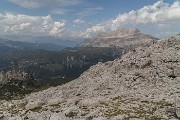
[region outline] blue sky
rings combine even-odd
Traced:
[[[142,32],[154,35],[155,37],[164,38],[176,34],[180,32],[180,1],[176,0],[112,0],[114,1],[106,0],[0,0],[0,36],[7,35],[12,35],[43,36],[51,36],[62,39],[79,39],[92,37],[100,32],[106,32],[111,30],[115,30],[121,28],[139,28]]]

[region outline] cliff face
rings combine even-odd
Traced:
[[[89,46],[94,47],[119,47],[123,48],[128,47],[135,48],[139,46],[145,46],[149,45],[153,43],[153,39],[154,40],[158,38],[155,38],[151,35],[141,33],[140,30],[136,29],[117,29],[119,30],[112,31],[108,33],[104,33],[98,34],[95,38],[91,39],[88,39],[84,41],[84,42],[80,44],[80,46],[85,47]]]
[[[8,72],[0,72],[0,84],[4,84],[9,80],[14,79],[18,79],[20,81],[24,81],[31,76],[24,72],[10,71],[6,71]]]
[[[0,94],[1,98],[3,98],[7,99],[13,97],[20,97],[18,96],[22,93],[27,93],[25,92],[32,89],[29,88],[32,88],[36,86],[36,82],[31,75],[28,74],[24,72],[10,71],[6,71],[8,72],[0,72]]]
[[[27,96],[22,100],[6,102],[7,101],[1,101],[0,107],[5,114],[0,115],[5,119],[7,118],[32,119],[38,119],[49,120],[58,119],[68,120],[79,119],[86,120],[84,119],[102,120],[137,119],[173,119],[177,120],[180,115],[180,65],[180,35],[177,35],[166,40],[159,41],[155,44],[148,47],[140,47],[116,60],[104,63],[100,63],[92,67],[81,75],[79,78],[64,85],[48,89],[44,91],[33,93]],[[16,113],[17,110],[21,112]],[[10,113],[11,117],[8,116]]]

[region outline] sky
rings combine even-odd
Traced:
[[[75,39],[80,39],[91,38],[97,34],[102,32],[106,32],[122,28],[135,28],[139,29],[144,33],[151,34],[155,37],[164,38],[180,33],[180,0],[0,0],[0,36],[11,35],[19,36],[23,35],[32,36],[50,36],[55,38],[72,40]]]

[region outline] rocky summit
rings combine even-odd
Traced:
[[[157,40],[157,38],[155,38],[151,35],[145,34],[140,32],[140,30],[136,29],[130,29],[123,28],[116,30],[106,33],[101,33],[96,36],[95,37],[91,39],[87,39],[78,46],[85,47],[89,46],[92,47],[112,47],[129,48],[133,48],[141,46],[147,46],[153,43],[154,40]]]
[[[162,120],[178,120],[180,117],[180,34],[165,40],[160,40],[149,47],[140,47],[116,60],[104,63],[100,63],[92,67],[81,75],[79,78],[61,86],[49,88],[49,89],[27,95],[24,99],[8,101],[0,101],[0,119],[5,120],[25,120],[23,119],[32,120]]]

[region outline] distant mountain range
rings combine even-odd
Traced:
[[[0,50],[3,51],[18,50],[40,50],[55,51],[59,51],[67,47],[59,45],[48,43],[40,43],[32,42],[34,43],[23,42],[10,40],[6,39],[0,38]]]
[[[62,46],[73,47],[77,46],[77,44],[79,44],[83,41],[79,39],[78,40],[76,39],[66,39],[54,37],[48,36],[34,36],[20,35],[16,36],[18,35],[5,35],[0,38],[5,38],[10,40],[17,41],[32,43],[34,42],[39,43],[48,43]]]

